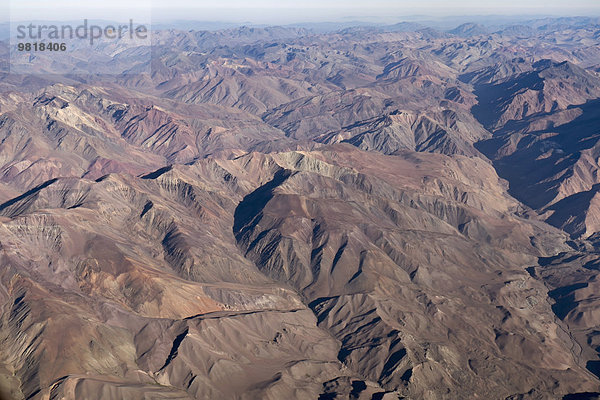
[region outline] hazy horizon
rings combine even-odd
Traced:
[[[140,17],[134,15],[130,18],[139,23],[151,23],[162,28],[172,26],[176,28],[185,25],[202,24],[220,26],[254,26],[258,27],[275,26],[302,26],[335,24],[340,25],[363,25],[367,26],[390,25],[401,23],[417,23],[434,28],[449,29],[465,23],[475,23],[487,26],[503,26],[547,18],[600,18],[600,14],[579,14],[567,15],[546,13],[542,14],[453,14],[443,15],[426,14],[382,17],[373,15],[354,15],[325,17],[317,20],[308,18],[284,18],[275,16],[271,19],[253,19],[246,13],[237,18],[222,18],[206,16],[202,18],[175,16],[170,17],[161,13],[161,17],[156,18],[154,12]],[[105,18],[93,16],[88,17],[82,16],[62,19],[48,18],[41,18],[0,20],[0,24],[45,23],[78,23],[83,20],[111,23],[120,22],[127,22],[129,18]]]
[[[257,0],[250,3],[239,0],[225,0],[218,3],[218,7],[214,7],[215,2],[184,0],[171,0],[167,9],[162,2],[145,2],[138,0],[109,0],[97,5],[86,5],[70,0],[55,1],[50,5],[46,2],[38,0],[2,1],[0,5],[5,12],[0,12],[0,22],[37,20],[54,21],[76,20],[84,18],[113,20],[144,19],[152,18],[153,22],[165,23],[175,21],[211,21],[225,23],[240,23],[273,25],[307,23],[361,21],[375,23],[386,23],[404,20],[494,16],[502,17],[531,16],[539,17],[550,16],[600,16],[600,5],[597,1],[583,0],[572,0],[567,8],[563,1],[553,0],[542,1],[538,0],[521,1],[511,0],[486,2],[483,6],[480,1],[468,0],[453,1],[451,6],[444,0],[402,1],[376,0],[365,7],[364,2],[354,0],[346,2],[338,0],[310,0],[300,3],[289,1]]]

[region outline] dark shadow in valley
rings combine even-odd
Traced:
[[[58,178],[54,178],[41,184],[19,196],[12,199],[0,205],[0,214],[7,208],[16,203],[24,199],[30,197],[30,201],[35,200],[36,195],[43,189],[49,186],[58,181]]]
[[[600,393],[596,392],[582,392],[580,393],[575,393],[566,395],[561,399],[564,400],[599,400],[600,398]]]
[[[588,286],[588,283],[577,283],[571,285],[558,288],[548,292],[549,297],[555,300],[555,304],[552,305],[552,308],[557,317],[561,319],[561,320],[565,318],[569,312],[577,307],[578,302],[575,298],[575,292],[576,290],[584,288]]]
[[[239,204],[236,209],[234,215],[233,233],[238,241],[248,230],[252,228],[249,224],[260,212],[273,197],[273,193],[274,189],[283,183],[288,177],[292,175],[292,171],[283,169],[276,172],[273,179],[246,196]]]
[[[539,90],[543,88],[544,82],[536,70],[519,75],[519,79],[513,79],[507,82],[495,84],[481,84],[475,85],[475,93],[478,98],[478,104],[474,105],[471,110],[474,117],[486,128],[490,128],[500,115],[502,106],[511,96],[520,91],[526,89]]]
[[[574,174],[574,167],[581,156],[581,152],[596,145],[600,137],[600,126],[597,122],[600,117],[600,98],[575,107],[581,109],[581,115],[571,121],[559,126],[551,126],[545,129],[529,132],[525,131],[528,125],[540,115],[531,116],[518,123],[523,125],[514,125],[509,129],[520,129],[515,131],[504,129],[495,132],[493,137],[475,144],[475,148],[492,160],[498,175],[509,182],[509,193],[525,204],[535,209],[539,209],[553,200],[556,196],[562,183]]]

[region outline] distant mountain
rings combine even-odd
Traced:
[[[525,38],[533,36],[537,33],[536,29],[528,25],[512,25],[498,31],[499,34],[504,35]]]
[[[482,25],[474,23],[465,23],[449,31],[451,34],[463,37],[467,37],[479,35],[483,35],[489,33],[486,27]]]
[[[396,24],[383,26],[382,29],[392,32],[412,32],[427,28],[427,26],[420,23],[414,22],[401,22]]]
[[[221,22],[211,21],[203,21],[181,20],[174,20],[176,21],[160,22],[155,22],[151,25],[153,30],[168,30],[172,29],[183,30],[210,31],[227,29],[236,28],[245,24],[239,23]]]

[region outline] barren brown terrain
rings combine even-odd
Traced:
[[[31,75],[0,72],[0,400],[154,399],[492,399],[600,399],[600,19],[558,17],[495,29],[469,22],[448,31],[411,24],[347,28],[326,32],[294,27],[242,27],[212,31],[156,30],[152,47],[122,52],[99,67],[108,69],[130,68],[119,75],[50,74],[42,69]],[[144,52],[152,52],[150,64],[131,67]],[[144,65],[152,72],[134,73]]]

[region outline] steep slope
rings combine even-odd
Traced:
[[[436,153],[481,156],[474,148],[472,144],[490,136],[489,133],[484,129],[467,113],[459,109],[458,112],[440,107],[437,111],[431,110],[427,113],[419,113],[396,110],[385,116],[361,121],[346,127],[339,131],[325,134],[315,139],[320,142],[331,143],[342,141],[347,142],[365,150],[372,150],[388,154],[394,154],[401,151],[410,150]]]
[[[274,109],[262,117],[265,122],[284,131],[288,136],[297,139],[309,139],[328,144],[345,141],[367,150],[373,150],[388,154],[403,150],[427,151],[449,154],[480,155],[472,144],[491,136],[468,111],[471,96],[455,86],[449,88],[424,86],[421,81],[411,82],[393,80],[380,85],[364,89],[332,93],[327,95],[298,100]],[[390,98],[388,93],[396,87],[402,87],[401,92]],[[428,99],[419,104],[414,101],[418,98]]]
[[[583,69],[569,62],[556,63],[550,60],[543,60],[533,64],[533,71],[513,76],[497,83],[479,86],[475,89],[479,99],[478,105],[472,111],[484,125],[494,130],[501,128],[511,121],[517,121],[533,115],[563,110],[572,105],[580,105],[589,100],[600,97],[600,80]]]
[[[407,155],[401,158],[381,158],[338,147],[330,154],[321,151],[313,155],[294,155],[273,179],[246,197],[237,208],[234,229],[238,242],[260,269],[274,279],[291,284],[306,298],[321,324],[343,343],[338,357],[352,370],[404,396],[420,398],[462,398],[488,393],[495,396],[556,394],[576,390],[591,381],[583,371],[578,379],[569,372],[582,368],[572,358],[562,327],[555,324],[552,310],[542,300],[546,292],[543,286],[529,278],[524,268],[536,260],[535,254],[569,249],[561,241],[559,233],[547,230],[543,242],[530,242],[526,237],[540,237],[541,226],[507,217],[506,210],[517,205],[504,195],[492,170],[481,161]],[[561,380],[583,379],[582,383],[553,390],[541,382]],[[483,185],[487,194],[496,193],[495,201],[482,201],[472,185]],[[439,168],[460,162],[448,171],[463,171],[461,176],[446,176]],[[529,319],[531,331],[519,331],[521,318]],[[445,340],[460,328],[462,339]],[[396,173],[388,176],[379,169],[383,164]],[[333,156],[334,166],[324,162]],[[498,388],[489,382],[504,382]],[[490,333],[482,336],[483,325]],[[478,176],[469,175],[469,171],[478,171]],[[487,208],[496,203],[500,209]],[[462,364],[471,366],[467,373]]]
[[[393,157],[364,152],[347,144],[317,151],[246,155],[234,160],[205,159],[190,165],[161,169],[142,178],[113,174],[94,181],[75,178],[52,180],[0,206],[3,262],[2,287],[3,317],[1,321],[3,388],[24,398],[41,399],[49,395],[81,399],[97,393],[118,398],[201,398],[210,397],[259,398],[353,396],[366,399],[386,393],[412,397],[457,398],[481,393],[530,396],[600,389],[578,364],[580,358],[568,350],[574,346],[545,301],[546,290],[524,270],[538,259],[568,250],[564,235],[543,224],[510,216],[520,205],[508,196],[491,167],[479,159],[407,152]],[[79,335],[59,335],[66,328]]]
[[[254,149],[272,150],[297,148],[297,144],[285,137],[283,133],[263,123],[260,119],[242,111],[214,105],[187,105],[126,91],[119,88],[82,85],[71,86],[56,83],[30,95],[11,93],[4,97],[0,111],[0,135],[2,139],[0,161],[1,181],[18,189],[27,189],[56,177],[80,177],[97,178],[110,172],[125,172],[137,175],[151,171],[170,163],[184,163],[213,154],[236,156]]]
[[[4,311],[0,326],[2,345],[2,388],[20,398],[43,399],[50,395],[76,399],[99,395],[118,398],[240,398],[318,397],[327,381],[340,380],[339,390],[351,390],[353,382],[361,382],[367,393],[381,392],[377,385],[348,374],[337,359],[337,343],[316,326],[316,319],[293,291],[266,278],[238,252],[231,230],[235,200],[243,191],[230,174],[213,161],[195,168],[203,175],[187,175],[175,169],[154,174],[144,179],[112,174],[99,180],[63,179],[51,181],[1,206],[3,217],[2,251],[3,265],[1,292]]]
[[[527,118],[514,123],[495,133],[494,138],[478,143],[477,148],[493,160],[499,175],[509,181],[511,194],[539,212],[552,224],[566,231],[576,237],[588,237],[598,231],[599,227],[596,222],[598,215],[594,199],[598,177],[598,162],[599,151],[597,122],[598,118],[598,100],[593,100],[583,105]]]

